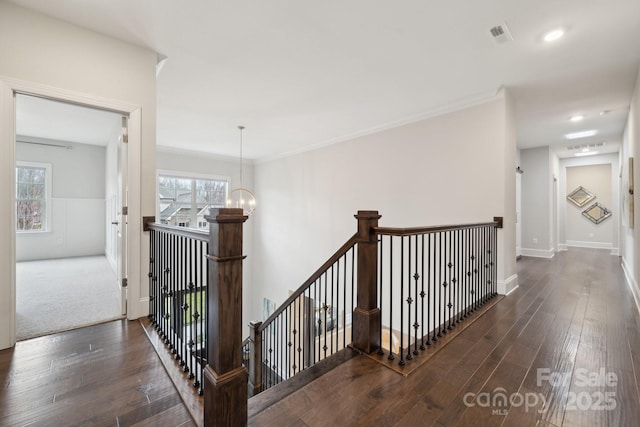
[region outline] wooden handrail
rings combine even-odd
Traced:
[[[209,241],[209,230],[201,230],[183,227],[174,226],[163,224],[153,223],[146,224],[147,229],[151,230],[164,231],[168,233],[193,239],[201,241]]]
[[[492,226],[500,228],[501,223],[497,220],[492,222],[455,225],[447,225],[424,227],[397,228],[389,227],[374,227],[373,231],[379,235],[402,236],[417,235],[445,231],[449,231],[461,229],[478,228]]]
[[[344,244],[319,268],[294,292],[284,301],[276,311],[263,322],[258,329],[260,333],[291,304],[302,295],[305,290],[313,283],[321,277],[327,270],[356,244],[358,235],[356,233]]]

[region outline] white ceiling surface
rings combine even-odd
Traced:
[[[20,137],[33,137],[52,141],[81,143],[95,145],[106,146],[110,139],[118,136],[122,126],[122,115],[114,113],[25,95],[18,94],[16,104],[16,134],[19,136],[18,140],[25,139]]]
[[[463,105],[497,92],[502,85],[511,89],[516,103],[518,147],[577,144],[563,139],[566,132],[597,128],[598,136],[578,141],[584,143],[620,141],[640,60],[640,0],[502,0],[468,1],[399,0],[391,2],[364,0],[311,2],[287,0],[256,1],[156,0],[11,0],[18,4],[150,49],[168,58],[157,79],[157,145],[237,157],[239,150],[237,125],[245,125],[244,154],[247,158],[264,159],[331,143]],[[495,44],[488,29],[506,21],[515,40],[504,45]],[[544,33],[562,25],[567,35],[552,44],[541,41]],[[567,117],[580,112],[587,116],[582,123],[570,123]],[[613,111],[601,117],[600,110]]]

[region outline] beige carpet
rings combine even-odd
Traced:
[[[120,311],[120,290],[117,285],[115,273],[104,256],[83,257],[23,262],[16,263],[17,323],[17,339],[22,340],[98,323],[122,317]]]

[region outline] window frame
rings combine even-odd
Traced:
[[[15,169],[16,182],[15,183],[15,192],[14,203],[15,221],[14,228],[16,233],[23,234],[35,234],[48,233],[52,232],[52,163],[25,161],[16,160]],[[45,186],[44,213],[43,217],[44,221],[44,226],[40,229],[22,230],[18,229],[18,214],[17,210],[18,200],[18,168],[32,168],[45,169]]]
[[[226,182],[226,187],[225,202],[227,199],[229,194],[231,181],[230,176],[208,174],[162,169],[156,169],[156,222],[160,223],[161,219],[160,212],[160,185],[159,178],[162,176],[171,178],[191,180],[207,180],[222,181]],[[187,228],[203,230],[198,226],[196,219],[196,227],[190,226]],[[193,181],[192,184],[191,192],[192,196],[192,204],[193,202],[194,192]]]

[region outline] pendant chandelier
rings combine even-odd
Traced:
[[[243,208],[243,214],[248,216],[255,210],[256,204],[256,200],[254,194],[249,190],[243,187],[243,155],[242,151],[243,135],[244,126],[238,126],[240,133],[240,186],[230,191],[227,200],[226,207],[235,208]]]

